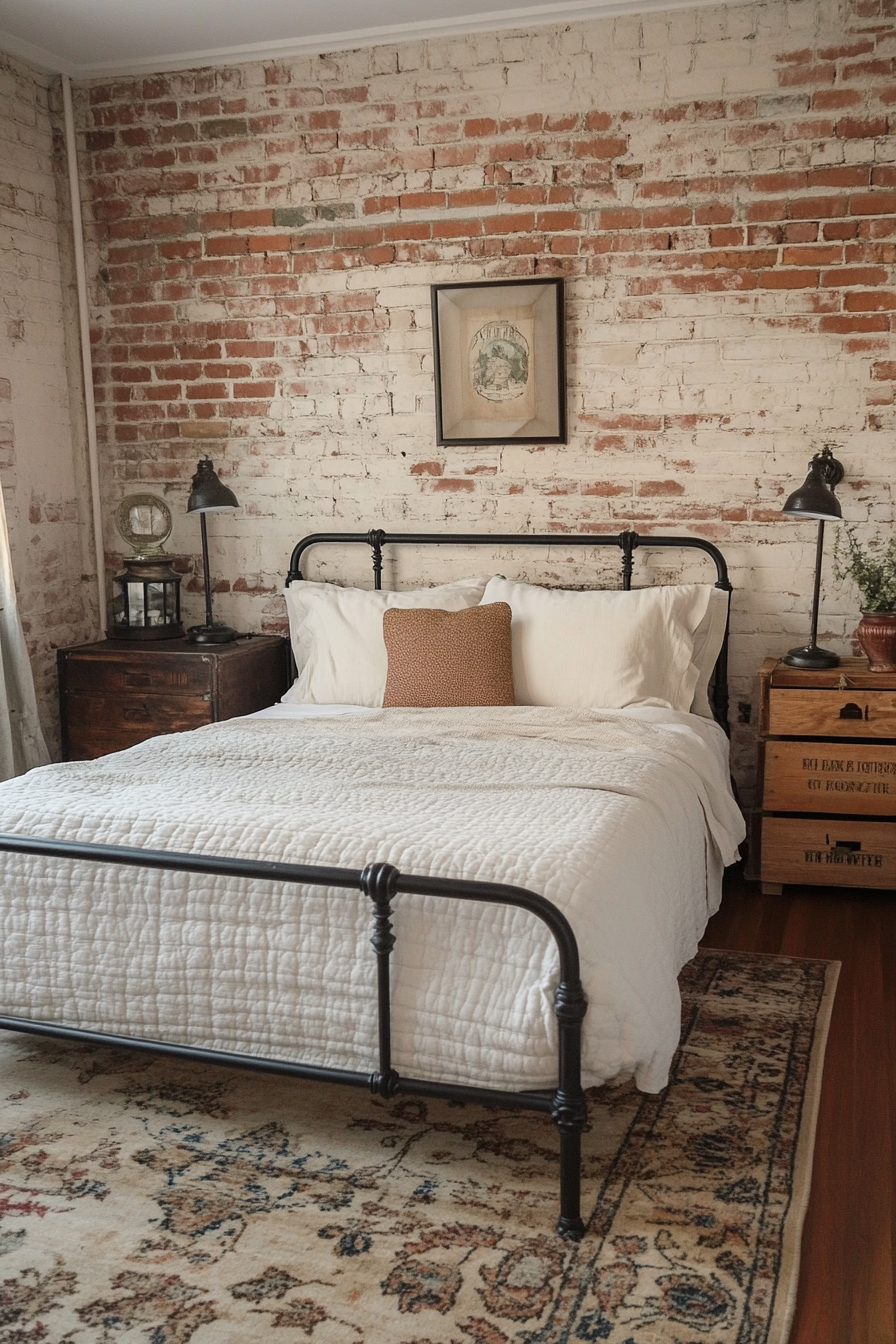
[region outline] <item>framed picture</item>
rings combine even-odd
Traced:
[[[566,408],[564,342],[564,294],[562,278],[432,285],[432,300],[437,436],[438,445],[501,443],[511,441],[526,443],[566,443]]]

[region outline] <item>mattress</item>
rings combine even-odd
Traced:
[[[589,1006],[584,1025],[583,1080],[587,1086],[630,1074],[645,1091],[663,1087],[680,1028],[677,977],[719,901],[721,865],[732,861],[745,829],[728,781],[727,740],[716,724],[689,714],[651,708],[599,711],[530,708],[394,710],[277,706],[258,715],[163,738],[93,761],[48,766],[0,786],[0,831],[77,841],[359,868],[372,861],[389,861],[404,872],[503,882],[539,891],[565,912],[577,937]],[[369,900],[360,893],[6,854],[2,859],[0,1011],[86,1028],[197,1044],[346,1069],[376,1069],[375,971]],[[522,910],[403,895],[394,901],[393,1062],[400,1074],[507,1089],[556,1086],[555,947],[542,922]]]

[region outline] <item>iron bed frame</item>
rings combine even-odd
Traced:
[[[372,1093],[388,1099],[402,1093],[549,1113],[558,1128],[560,1205],[557,1232],[564,1239],[579,1240],[586,1230],[581,1214],[581,1135],[587,1120],[587,1100],[581,1084],[582,1023],[588,1006],[580,979],[578,946],[572,929],[564,914],[545,896],[511,885],[403,873],[388,863],[372,862],[361,870],[148,850],[109,845],[68,842],[15,835],[0,835],[0,851],[187,873],[273,881],[300,886],[341,888],[358,891],[370,898],[373,910],[371,942],[376,956],[378,1030],[378,1063],[371,1073],[305,1064],[172,1042],[71,1027],[61,1023],[0,1014],[0,1029],[157,1053],[190,1060],[369,1088]],[[391,918],[393,899],[409,894],[519,907],[541,919],[555,940],[559,961],[559,979],[553,1000],[558,1026],[558,1085],[554,1091],[509,1091],[400,1076],[392,1066],[390,960],[395,941]],[[717,568],[716,588],[731,590],[724,558],[710,542],[690,537],[640,537],[632,531],[615,536],[560,536],[390,533],[377,529],[364,534],[320,533],[304,537],[292,551],[287,583],[303,579],[299,565],[306,550],[315,545],[365,543],[372,548],[375,589],[381,588],[383,546],[390,543],[570,546],[617,546],[621,548],[623,589],[630,590],[634,551],[639,545],[696,548],[710,555]],[[727,731],[727,625],[725,639],[716,667],[712,696],[713,714]]]

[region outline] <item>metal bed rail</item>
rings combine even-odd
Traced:
[[[516,886],[403,873],[388,863],[371,863],[361,870],[161,851],[0,834],[0,851],[79,861],[287,883],[302,886],[335,887],[359,891],[369,898],[373,906],[372,941],[377,963],[378,1067],[371,1073],[316,1066],[184,1044],[71,1027],[61,1023],[0,1014],[0,1029],[153,1052],[181,1058],[363,1087],[386,1099],[402,1093],[548,1112],[558,1128],[560,1147],[560,1211],[556,1231],[566,1239],[579,1240],[585,1231],[581,1213],[581,1134],[587,1120],[587,1101],[581,1085],[582,1022],[588,1006],[581,982],[577,942],[567,918],[546,897]],[[536,916],[546,925],[557,946],[560,972],[553,1003],[558,1025],[558,1085],[554,1092],[516,1092],[400,1076],[392,1065],[390,957],[396,941],[392,923],[392,901],[399,896],[420,895],[518,907]]]

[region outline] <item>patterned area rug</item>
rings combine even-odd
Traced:
[[[385,1103],[360,1092],[0,1033],[4,1135],[0,1168],[0,1344],[107,1344],[124,1339],[156,1344],[242,1344],[255,1340],[313,1340],[315,1344],[532,1344],[784,1344],[796,1285],[799,1237],[807,1199],[823,1050],[837,969],[833,963],[708,951],[683,972],[684,1031],[670,1086],[655,1098],[625,1086],[595,1091],[585,1148],[587,1237],[577,1246],[556,1239],[556,1139],[549,1118],[414,1099]]]

